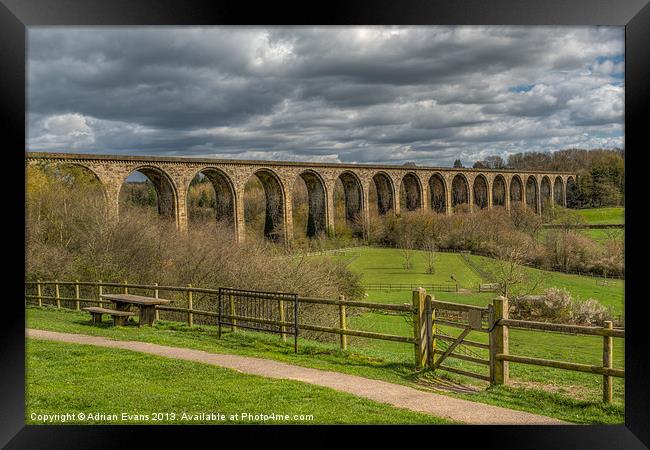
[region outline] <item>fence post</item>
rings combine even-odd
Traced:
[[[80,300],[79,302],[80,296],[80,290],[79,279],[75,280],[75,292],[76,306],[76,310],[79,311],[80,309]]]
[[[414,348],[415,366],[416,370],[420,370],[424,365],[426,361],[426,337],[425,314],[425,301],[426,291],[421,287],[412,291],[413,321],[413,328],[415,341]]]
[[[281,298],[279,301],[278,299],[279,316],[280,322],[285,322],[285,311],[284,302]],[[287,337],[285,325],[281,325],[281,337],[284,343],[285,342],[287,341]],[[232,296],[229,297],[232,299]]]
[[[339,310],[340,326],[341,330],[346,330],[347,328],[346,305],[340,302],[339,306]],[[347,350],[347,335],[341,333],[340,338],[340,346],[341,350]],[[339,295],[339,301],[341,302],[345,301],[345,295]]]
[[[103,303],[101,297],[101,296],[103,293],[102,281],[100,280],[98,280],[98,299],[99,307],[103,307]]]
[[[158,299],[159,297],[159,291],[157,288],[158,284],[157,282],[153,284],[156,286],[156,289],[154,289],[154,298]],[[160,312],[156,307],[155,310],[155,320],[158,321],[160,316],[159,317]]]
[[[507,361],[497,360],[496,354],[509,354],[509,336],[508,328],[498,324],[499,319],[508,319],[508,298],[501,296],[493,299],[493,305],[489,310],[492,315],[490,325],[492,329],[489,334],[490,360],[490,374],[491,384],[507,384],[509,380],[509,365]]]
[[[124,294],[128,294],[128,284],[127,280],[124,280],[124,286],[125,284],[123,291]]]
[[[42,307],[42,298],[41,281],[39,278],[37,281],[37,298],[39,307]]]
[[[229,296],[229,309],[230,313],[229,316],[231,324],[231,331],[236,333],[237,329],[237,325],[236,327],[237,322],[235,318],[234,319],[235,311],[235,304],[234,297],[231,293]],[[284,315],[284,307],[282,307],[281,310],[281,321],[283,321]]]
[[[191,310],[193,309],[193,301],[192,292],[190,289],[192,288],[192,284],[187,284],[187,297],[188,309]],[[190,310],[190,312],[188,312],[188,326],[193,326],[193,314]]]
[[[59,287],[58,280],[55,280],[55,296],[56,304],[57,308],[61,308],[60,296],[60,292]]]
[[[435,317],[435,311],[432,306],[432,301],[434,300],[434,296],[430,295],[425,296],[426,323],[427,359],[427,366],[431,369],[433,369],[435,349],[436,349],[437,343],[435,336],[436,332],[436,327],[434,323]]]
[[[612,368],[613,358],[613,340],[612,336],[603,336],[603,366],[606,368]],[[611,405],[613,397],[613,376],[603,375],[603,401]],[[613,321],[604,321],[604,328],[607,330],[613,330]]]

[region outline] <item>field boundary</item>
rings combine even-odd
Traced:
[[[102,305],[103,287],[117,288],[126,294],[132,289],[154,292],[154,297],[159,298],[159,291],[174,291],[180,294],[180,301],[185,298],[187,307],[156,305],[156,316],[162,311],[178,312],[185,316],[190,327],[194,324],[194,316],[202,316],[217,321],[218,327],[230,324],[231,330],[236,332],[235,321],[241,320],[253,323],[289,327],[296,325],[302,330],[321,332],[339,335],[340,350],[348,350],[347,336],[352,336],[397,342],[413,346],[415,369],[445,370],[480,379],[495,385],[508,385],[508,362],[520,363],[595,374],[603,377],[603,402],[612,403],[612,377],[625,378],[624,369],[612,368],[613,348],[612,338],[625,338],[625,328],[613,328],[613,322],[607,321],[600,327],[538,322],[522,320],[510,320],[508,316],[508,298],[496,297],[485,307],[438,301],[421,287],[413,290],[410,303],[398,304],[375,303],[364,301],[349,301],[341,294],[338,299],[326,299],[295,296],[296,303],[308,303],[332,306],[338,308],[339,327],[326,326],[297,322],[287,322],[280,311],[279,320],[260,317],[256,314],[242,316],[240,312],[233,313],[233,308],[225,315],[220,308],[216,311],[197,310],[192,307],[192,294],[196,292],[215,297],[221,293],[219,289],[202,288],[190,286],[168,286],[97,282],[44,281],[26,282],[25,300],[43,307],[43,300],[50,300],[59,308],[73,305],[78,312],[82,301]],[[548,360],[509,354],[508,328],[519,328],[528,330],[599,336],[603,339],[603,365],[588,365],[567,361]],[[347,307],[364,308],[369,310],[397,312],[406,316],[412,325],[412,336],[407,336],[349,329],[347,325]],[[440,365],[447,357],[461,359],[489,366],[489,376]],[[471,331],[487,332],[489,336],[489,345],[465,339]],[[454,337],[438,333],[438,325],[445,325],[464,329],[461,335]],[[485,360],[467,351],[467,345],[489,350],[489,359]],[[95,298],[80,298],[82,286],[89,287],[97,294]],[[74,290],[74,297],[61,297],[61,287]],[[255,295],[273,298],[274,292],[259,292]],[[44,287],[49,287],[55,295],[44,295]],[[437,352],[441,357],[434,363],[434,356]],[[451,342],[447,345],[441,345],[442,341]],[[282,310],[283,301],[277,305]],[[449,311],[439,315],[440,310]],[[465,351],[460,355],[456,349]]]
[[[325,387],[394,406],[459,422],[470,424],[565,425],[569,423],[553,418],[456,398],[383,381],[336,372],[304,367],[267,359],[239,355],[211,353],[200,350],[165,346],[144,342],[115,340],[101,337],[69,333],[62,333],[36,329],[26,329],[26,337],[28,338],[123,349],[223,367],[240,372],[271,378],[292,380]]]

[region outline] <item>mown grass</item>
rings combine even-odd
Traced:
[[[270,379],[196,362],[176,360],[124,350],[27,339],[27,384],[26,423],[31,424],[45,423],[38,415],[49,414],[74,413],[76,417],[67,424],[159,424],[281,423],[308,424],[446,424],[452,422],[429,415],[422,414],[361,398],[331,389],[294,381]],[[225,418],[198,417],[195,421],[191,417],[202,413],[221,413]],[[78,413],[104,416],[81,420]],[[254,416],[266,414],[268,419]]]
[[[479,284],[490,281],[482,279],[480,275],[467,265],[459,253],[436,252],[435,275],[427,274],[426,254],[422,251],[413,251],[412,269],[403,269],[403,258],[399,249],[370,247],[360,247],[345,255],[314,256],[317,258],[332,258],[344,261],[350,261],[349,269],[362,274],[362,283],[403,284],[424,284],[445,283],[451,281],[451,274],[459,283],[462,292],[434,292],[435,297],[440,300],[477,305],[487,305],[496,294],[475,292]],[[536,293],[541,293],[543,289],[554,287],[567,289],[574,298],[586,299],[592,298],[607,306],[611,306],[615,315],[624,314],[624,280],[606,280],[599,278],[526,268],[533,278],[543,279]],[[411,290],[386,290],[382,291],[368,290],[366,300],[390,303],[410,303]],[[473,255],[466,256],[479,267],[488,268],[493,264],[494,259]]]
[[[535,401],[569,402],[575,402],[588,410],[597,409],[588,413],[596,422],[615,423],[622,421],[624,394],[624,380],[614,380],[615,404],[608,407],[599,403],[602,393],[602,377],[594,375],[512,363],[511,370],[513,385],[525,389],[534,388],[539,396]],[[359,248],[349,266],[352,270],[363,270],[363,280],[379,280],[383,283],[437,283],[443,281],[453,270],[462,285],[471,287],[472,283],[485,282],[478,273],[472,271],[458,254],[438,253],[435,275],[426,274],[426,262],[424,252],[416,252],[411,270],[402,270],[403,276],[398,275],[402,258],[398,249]],[[515,330],[511,330],[510,347],[511,354],[599,365],[602,360],[602,338]],[[525,268],[536,278],[542,278],[538,291],[551,287],[566,288],[575,299],[593,298],[610,307],[615,315],[624,314],[624,280],[601,280],[603,279]],[[402,335],[411,335],[412,326],[405,317],[392,314],[359,311],[349,320],[350,326],[357,329]],[[457,292],[432,292],[437,300],[484,306],[490,303],[496,293]],[[405,359],[412,357],[413,349],[408,345],[391,342],[349,337],[350,345],[377,349],[392,354],[403,354]],[[411,296],[410,290],[387,291],[368,291],[366,299],[370,301],[392,303],[409,303]],[[509,395],[500,387],[487,390],[471,397],[489,403],[513,405],[513,399],[502,400]],[[447,365],[487,375],[487,367],[460,360],[448,360]],[[624,341],[615,338],[614,367],[624,367]],[[494,260],[470,254],[469,259],[480,267],[488,267]],[[449,374],[447,378],[467,384],[485,387],[482,383],[465,377]],[[487,334],[472,332],[469,339],[487,344]],[[487,354],[484,350],[467,347],[471,355],[487,359]],[[456,336],[460,331],[449,327],[439,327],[444,334]],[[458,266],[465,265],[465,270]]]
[[[241,331],[235,333],[225,332],[219,340],[214,327],[200,326],[188,327],[184,324],[161,322],[152,327],[111,327],[108,321],[100,326],[91,325],[87,314],[63,309],[27,307],[27,327],[38,329],[103,336],[116,339],[149,342],[165,345],[198,349],[218,353],[229,353],[268,358],[303,366],[336,371],[407,385],[426,390],[421,381],[429,379],[432,374],[413,372],[413,349],[412,345],[351,338],[348,351],[341,351],[335,343],[326,343],[299,339],[299,354],[293,354],[292,342],[284,343],[275,335]],[[517,369],[512,365],[513,385],[486,389],[485,383],[440,372],[435,375],[475,386],[481,390],[474,394],[446,393],[452,396],[545,415],[577,423],[623,423],[622,384],[615,381],[616,403],[610,406],[602,405],[596,392],[599,377],[585,374],[574,374],[585,379],[572,378],[574,373],[534,367]],[[359,321],[374,317],[371,313],[349,318],[351,326],[411,336],[412,330],[401,316],[384,316],[371,325]],[[585,359],[592,358],[590,343],[582,354],[577,350],[568,350],[575,343],[562,343],[560,347]],[[511,338],[512,354],[532,354],[520,352],[518,347],[519,337],[514,333]],[[552,351],[558,342],[546,341],[537,355]],[[616,367],[623,354],[622,348],[615,347]],[[575,386],[591,383],[584,392],[575,393]],[[557,386],[549,392],[548,385],[555,386],[558,379]],[[450,360],[451,366],[462,362]],[[481,337],[471,336],[476,341]]]
[[[624,207],[605,207],[603,208],[596,208],[572,210],[574,212],[579,215],[589,224],[624,224]]]
[[[584,300],[591,298],[596,300],[608,307],[611,307],[614,314],[619,315],[624,313],[624,280],[616,279],[607,279],[548,271],[532,268],[525,268],[525,270],[531,274],[531,278],[542,280],[535,293],[542,293],[544,289],[553,287],[565,289],[571,293],[572,297]],[[474,255],[468,257],[480,267],[489,267],[494,261],[490,258]]]

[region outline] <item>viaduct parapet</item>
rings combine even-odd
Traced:
[[[213,159],[26,152],[26,164],[70,164],[82,166],[92,172],[102,184],[109,216],[116,219],[119,213],[119,194],[124,181],[135,171],[141,172],[151,180],[157,192],[159,213],[174,220],[178,229],[184,232],[188,227],[187,196],[191,181],[200,173],[210,179],[216,194],[216,219],[231,222],[237,242],[244,241],[244,187],[251,177],[256,176],[263,185],[266,198],[265,235],[289,242],[293,238],[292,199],[294,182],[300,176],[307,186],[309,207],[309,220],[315,233],[323,232],[332,233],[334,229],[334,193],[336,181],[340,179],[344,187],[346,220],[367,224],[370,216],[369,203],[371,184],[376,188],[376,207],[379,214],[399,214],[401,209],[412,210],[423,209],[449,215],[462,204],[470,210],[499,207],[509,210],[516,202],[541,214],[544,209],[556,205],[567,206],[567,190],[571,190],[577,181],[576,175],[568,172],[554,172],[406,166]],[[400,194],[406,201],[400,203]],[[281,235],[273,234],[279,229]]]

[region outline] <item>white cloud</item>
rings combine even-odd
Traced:
[[[396,162],[413,161],[430,164],[451,164],[459,154],[469,162],[493,154],[505,155],[522,151],[555,150],[569,146],[623,146],[623,28],[599,27],[493,27],[189,27],[51,28],[30,27],[28,60],[29,148],[35,150],[71,150],[83,152],[202,156],[321,161]]]

